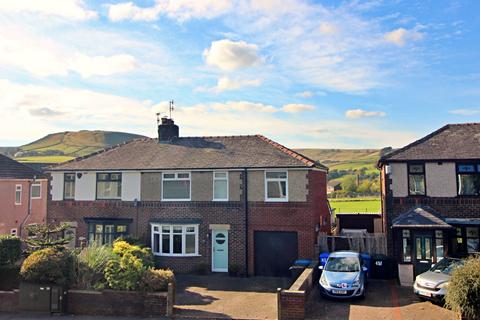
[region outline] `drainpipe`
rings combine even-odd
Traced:
[[[19,238],[23,237],[22,236],[22,230],[24,225],[28,219],[31,214],[32,209],[31,192],[32,184],[35,183],[36,179],[36,175],[35,177],[34,175],[33,180],[28,179],[28,204],[27,213],[23,220],[20,224],[18,232]]]
[[[246,244],[245,255],[246,275],[248,278],[249,268],[249,226],[248,228],[249,223],[248,198],[248,181],[247,168],[244,168],[244,199],[245,221],[245,228]]]

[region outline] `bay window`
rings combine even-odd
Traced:
[[[265,201],[288,201],[288,176],[287,171],[265,171]]]
[[[156,255],[165,256],[193,256],[198,255],[198,225],[176,225],[156,224],[152,224],[151,227],[152,252]]]
[[[422,196],[426,194],[425,183],[425,169],[424,164],[408,164],[408,179],[409,191],[409,195],[418,196]]]
[[[64,199],[74,199],[75,193],[75,173],[65,173],[64,176]]]
[[[457,175],[458,195],[471,196],[476,196],[480,195],[480,165],[471,163],[465,163],[463,164],[457,164]]]
[[[167,201],[189,201],[191,198],[191,177],[190,173],[186,172],[179,172],[175,173],[162,173],[162,200]]]
[[[213,172],[213,200],[216,201],[228,201],[228,173],[226,172]]]
[[[97,173],[97,189],[96,193],[97,195],[97,199],[120,199],[122,190],[122,173]]]

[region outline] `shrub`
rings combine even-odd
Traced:
[[[140,281],[145,271],[145,268],[143,264],[141,259],[126,251],[118,260],[110,260],[107,264],[104,272],[105,278],[110,288],[117,290],[135,290],[139,287]]]
[[[24,241],[27,246],[26,252],[30,253],[46,248],[53,248],[57,249],[62,248],[72,240],[72,238],[64,236],[66,231],[71,228],[69,224],[53,225],[49,225],[33,224],[26,227],[30,238],[25,239]]]
[[[141,280],[141,289],[145,291],[151,292],[162,291],[168,291],[168,283],[173,283],[175,280],[173,271],[166,269],[160,269],[148,268],[144,273]]]
[[[4,265],[13,264],[20,259],[21,251],[21,242],[19,238],[15,236],[5,235],[0,235],[0,265]]]
[[[105,287],[106,281],[104,275],[104,271],[107,265],[110,260],[116,260],[117,256],[113,252],[111,246],[100,246],[95,243],[82,249],[76,258],[76,287],[84,289],[101,289]]]
[[[72,257],[68,251],[54,248],[46,248],[34,252],[26,258],[21,267],[20,274],[22,278],[26,281],[37,283],[44,283],[67,284],[72,274]]]
[[[150,248],[143,247],[143,248],[138,245],[133,245],[123,240],[116,240],[113,245],[113,252],[121,257],[128,253],[140,259],[143,264],[147,267],[153,267],[154,263],[153,255],[152,254]]]
[[[468,319],[480,319],[480,257],[475,258],[469,258],[465,263],[465,265],[453,271],[448,287],[445,299],[446,305],[455,312]]]

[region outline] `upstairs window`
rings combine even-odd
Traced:
[[[265,174],[265,201],[288,201],[288,175],[286,171],[266,171]]]
[[[65,173],[64,178],[64,199],[74,199],[75,193],[75,173]]]
[[[167,201],[190,201],[191,188],[190,173],[186,172],[179,172],[175,173],[162,173],[162,200]]]
[[[480,164],[466,163],[464,164],[457,164],[457,175],[458,195],[473,196],[478,196],[480,193]]]
[[[425,190],[425,168],[424,164],[408,164],[408,177],[409,191],[409,195],[414,196],[423,196],[426,194]]]
[[[15,205],[19,205],[21,204],[22,196],[22,185],[16,185],[15,192]]]
[[[122,173],[97,173],[97,199],[120,199],[122,190],[121,186],[122,184]]]
[[[41,184],[37,183],[39,184],[32,184],[31,187],[31,198],[34,199],[40,199],[41,197]]]
[[[214,172],[213,175],[213,200],[216,201],[228,201],[228,173],[226,172]]]

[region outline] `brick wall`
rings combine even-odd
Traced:
[[[0,312],[15,312],[18,310],[19,300],[19,292],[18,290],[15,290],[11,291],[0,291]]]

